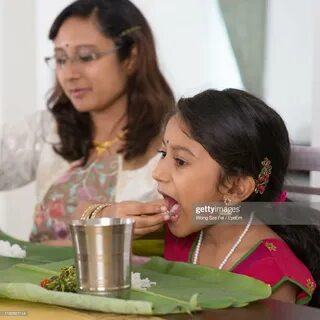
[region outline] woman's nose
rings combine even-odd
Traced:
[[[81,76],[80,68],[79,67],[77,63],[73,61],[68,61],[63,67],[58,70],[58,74],[59,78],[65,80],[70,81],[79,79]]]

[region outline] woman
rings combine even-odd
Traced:
[[[164,115],[174,104],[173,95],[158,66],[153,38],[149,25],[139,10],[128,0],[78,0],[67,7],[58,15],[51,28],[49,35],[54,44],[54,55],[45,60],[56,72],[56,84],[48,100],[49,113],[44,112],[34,115],[23,125],[19,124],[19,133],[7,131],[1,138],[2,152],[2,161],[1,188],[3,190],[23,185],[35,179],[37,180],[39,202],[36,209],[35,221],[30,238],[33,241],[44,241],[51,244],[69,244],[69,233],[68,224],[73,219],[78,217],[88,201],[96,202],[130,200],[149,201],[157,198],[155,185],[152,181],[150,173],[157,159],[156,152],[159,142],[158,137]],[[156,209],[143,225],[139,235],[161,228],[165,218],[160,209],[161,203],[155,202]],[[12,156],[18,148],[20,153],[20,157]]]

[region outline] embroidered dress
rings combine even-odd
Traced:
[[[70,165],[70,169],[53,184],[49,189],[43,200],[36,208],[34,223],[30,238],[31,241],[70,239],[69,225],[73,219],[80,218],[75,216],[76,209],[80,201],[114,202],[115,196],[115,188],[117,181],[117,175],[119,171],[119,159],[118,155],[110,155],[106,152],[84,167],[79,166],[79,162]]]
[[[316,284],[310,272],[307,268],[294,254],[285,242],[280,239],[265,239],[260,241],[239,260],[229,271],[240,274],[246,275],[262,281],[270,285],[273,292],[285,282],[290,282],[299,288],[296,299],[296,303],[301,304],[306,304],[311,300]],[[191,263],[193,255],[199,234],[193,234],[185,238],[176,238],[166,227],[165,246],[164,256],[167,260],[176,261],[187,262]]]

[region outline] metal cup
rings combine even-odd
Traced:
[[[102,219],[73,220],[70,226],[72,238],[75,250],[75,264],[77,273],[78,291],[80,293],[104,296],[118,298],[128,298],[130,294],[131,282],[131,258],[133,229],[134,221],[130,219],[110,218],[100,218]]]

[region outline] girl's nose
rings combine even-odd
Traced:
[[[154,169],[152,173],[152,177],[158,182],[168,182],[170,179],[170,174],[165,159],[160,159],[157,165]]]

